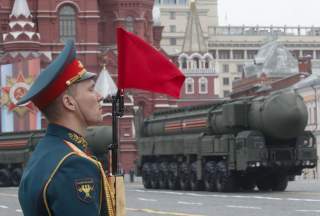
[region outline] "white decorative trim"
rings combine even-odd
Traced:
[[[98,51],[77,51],[78,54],[99,54],[102,52]],[[57,54],[61,53],[61,51],[52,51],[52,53]]]
[[[26,41],[12,41],[2,43],[4,44],[16,44],[19,43],[17,44],[24,43],[29,43],[36,44],[40,44],[40,42],[32,41],[28,41],[30,40]]]
[[[94,16],[77,16],[80,18],[100,18],[100,16],[96,16],[92,15]]]
[[[134,117],[134,115],[125,115],[121,117],[121,119],[128,118],[133,119]],[[105,117],[109,117],[110,116],[111,118],[112,114],[113,113],[107,112],[109,113],[102,114],[103,119]]]
[[[9,24],[10,28],[12,28],[16,25],[19,25],[23,28],[28,24],[32,27],[36,26],[35,25],[33,22],[29,21],[10,21]]]
[[[39,15],[36,17],[41,18],[57,18],[58,16],[53,15],[49,16],[51,15]]]
[[[83,11],[79,10],[79,13],[99,13],[99,11],[97,10],[87,10]],[[36,12],[41,13],[50,13],[57,12],[57,10],[39,10]]]
[[[177,105],[163,104],[155,104],[155,108],[174,108],[179,107]]]
[[[125,118],[134,118],[134,115],[125,115],[121,117],[122,119]]]
[[[61,6],[61,5],[65,4],[69,4],[74,5],[77,9],[78,12],[82,11],[80,10],[80,6],[76,3],[74,1],[66,0],[67,1],[63,1],[59,3],[56,7],[55,12],[59,11],[58,10]]]
[[[57,45],[60,46],[64,46],[64,44],[62,43],[40,43],[43,45],[50,46],[54,45],[57,46]],[[101,44],[97,43],[93,43],[87,42],[89,43],[75,43],[75,45],[95,45],[99,46]]]

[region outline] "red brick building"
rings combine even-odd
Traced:
[[[153,0],[99,0],[95,1],[81,0],[48,0],[44,1],[36,0],[1,0],[0,5],[0,64],[7,64],[27,59],[40,58],[42,68],[46,66],[50,60],[54,59],[62,49],[64,40],[70,38],[75,39],[77,48],[78,57],[83,63],[89,71],[97,73],[101,70],[103,64],[105,64],[109,72],[116,82],[117,76],[117,52],[115,44],[116,40],[115,36],[116,28],[121,26],[141,37],[150,43],[159,47],[161,37],[162,27],[153,25],[152,11],[154,2]],[[175,104],[175,100],[168,99],[166,96],[140,91],[131,91],[126,91],[125,114],[121,119],[119,124],[120,148],[120,163],[125,172],[133,168],[133,164],[136,157],[137,149],[135,143],[135,129],[133,124],[134,108],[138,108],[146,115],[157,109],[166,108]],[[111,104],[104,104],[104,124],[111,124]],[[45,121],[42,121],[42,127],[45,127]]]

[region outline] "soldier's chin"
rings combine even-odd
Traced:
[[[90,126],[96,126],[102,123],[103,119],[102,114],[100,117],[96,117],[98,118],[87,123],[89,127]]]

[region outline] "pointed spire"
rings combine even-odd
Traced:
[[[188,21],[186,29],[184,41],[182,49],[182,52],[189,53],[199,52],[203,53],[207,52],[207,47],[205,41],[205,40],[201,26],[199,16],[197,11],[196,4],[194,0],[190,0],[190,14],[188,18]]]
[[[153,22],[155,26],[161,26],[160,15],[160,9],[159,5],[155,2],[154,6],[153,7],[152,13],[153,17]]]
[[[33,58],[40,57],[46,62],[50,59],[40,53],[40,35],[37,31],[36,24],[33,20],[28,5],[27,0],[15,0],[12,10],[12,12],[9,17],[8,30],[2,34],[3,42],[3,49],[5,53],[0,59],[0,63],[9,63],[13,62],[18,59],[29,59]]]
[[[30,12],[29,6],[28,5],[27,0],[15,0],[11,15],[10,14],[10,18],[12,16],[18,17],[22,15],[23,16],[27,18],[30,16],[32,16]]]
[[[107,70],[106,67],[105,63],[98,77],[94,89],[105,99],[106,99],[111,96],[115,96],[117,92],[117,87]]]

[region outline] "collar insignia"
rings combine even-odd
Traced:
[[[85,151],[87,148],[88,144],[86,140],[81,136],[78,135],[74,133],[68,133],[69,138],[77,145],[82,147]]]
[[[82,201],[88,203],[92,202],[93,200],[94,186],[93,179],[82,179],[80,180],[76,180],[75,183],[76,190],[78,198]]]

